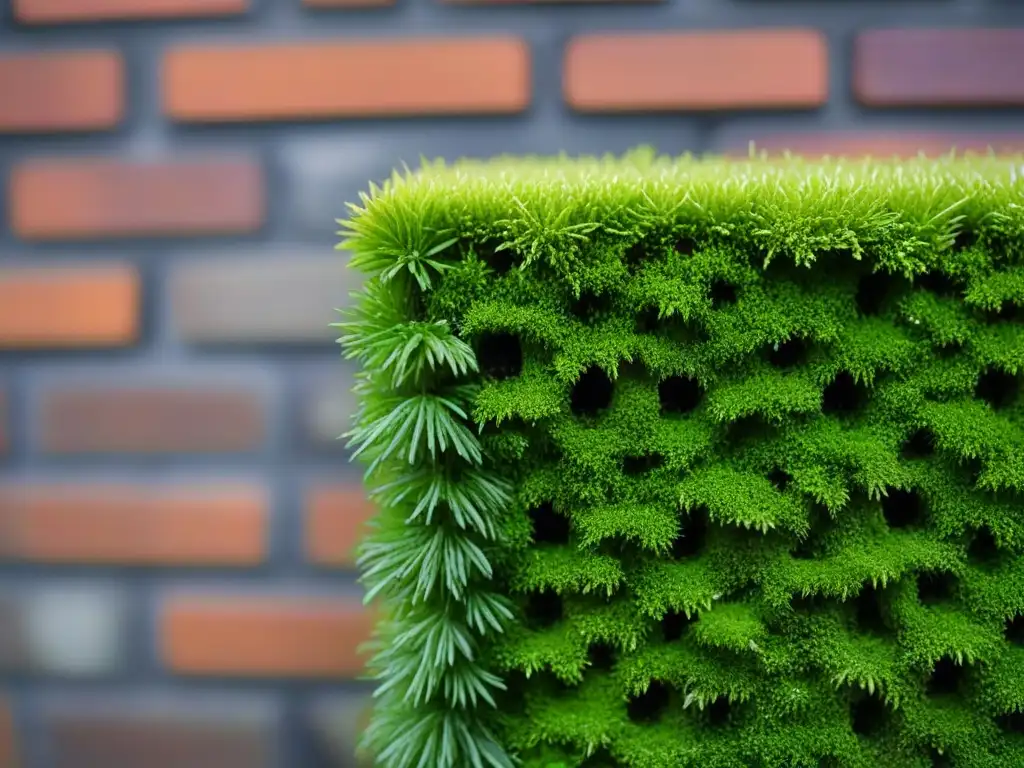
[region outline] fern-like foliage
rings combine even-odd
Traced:
[[[620,158],[430,163],[371,189],[344,224],[345,245],[368,280],[340,327],[347,354],[360,363],[358,412],[349,445],[367,467],[368,492],[380,509],[358,559],[367,595],[383,609],[369,672],[378,681],[377,708],[365,741],[380,768],[564,768],[999,767],[1024,765],[1024,181],[1003,158],[975,157],[893,163],[809,162],[752,156],[747,162],[663,158],[643,149]]]

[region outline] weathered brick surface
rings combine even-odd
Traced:
[[[366,659],[356,651],[370,636],[372,614],[356,600],[339,598],[198,594],[169,597],[160,612],[161,661],[173,672],[186,675],[316,678],[355,678],[362,673]]]
[[[868,31],[857,37],[854,54],[854,87],[859,101],[872,106],[991,106],[1024,105],[1024,79],[1019,74],[1024,71],[1024,29],[990,29],[893,29]]]
[[[307,490],[305,500],[305,552],[309,560],[316,564],[327,566],[351,567],[355,564],[354,551],[366,530],[366,523],[372,516],[374,509],[361,486],[354,481],[347,484],[325,485],[315,485]]]
[[[279,744],[281,715],[278,703],[259,695],[232,695],[188,694],[172,697],[109,694],[103,697],[76,695],[43,707],[45,735],[53,757],[53,768],[198,768],[208,766],[219,768],[275,768],[275,754]]]
[[[0,484],[0,559],[59,564],[104,564],[192,566],[200,565],[255,566],[266,556],[269,503],[267,490],[256,484],[196,483],[187,485],[117,484],[91,482],[52,484]]]
[[[257,230],[262,223],[265,206],[262,170],[252,158],[225,159],[221,157],[168,163],[157,162],[141,163],[111,159],[36,159],[22,162],[12,170],[8,190],[11,225],[16,235],[26,240],[87,240],[112,237],[240,234]]]
[[[334,309],[349,305],[349,292],[359,287],[358,273],[347,269],[345,260],[325,249],[293,249],[261,254],[250,251],[196,258],[184,263],[171,275],[170,284],[173,323],[182,340],[199,343],[264,342],[331,342],[339,333],[329,325],[340,320]]]
[[[63,51],[0,55],[0,132],[65,131],[98,130],[112,128],[121,120],[124,112],[124,63],[117,52],[105,50]]]
[[[20,764],[18,753],[17,736],[14,721],[14,716],[10,702],[7,698],[0,698],[0,768],[17,768]]]
[[[70,266],[59,268],[0,266],[0,349],[54,347],[102,347],[126,345],[135,342],[139,334],[142,305],[141,284],[135,268],[120,264],[95,264],[86,266]]]
[[[175,120],[207,122],[360,116],[439,114],[508,114],[522,111],[530,102],[530,54],[524,42],[516,38],[498,37],[490,38],[417,38],[373,41],[235,46],[185,46],[170,50],[163,63],[164,109]]]
[[[127,386],[111,380],[89,382],[67,387],[55,387],[41,395],[37,437],[41,450],[51,454],[104,454],[229,453],[254,451],[261,447],[266,436],[265,405],[263,396],[251,387],[199,382],[173,387],[154,381],[143,385]]]
[[[13,672],[30,673],[54,677],[93,677],[110,674],[123,665],[128,614],[128,607],[123,590],[118,585],[63,581],[25,589],[5,588],[0,594],[0,674]]]
[[[590,112],[803,108],[820,106],[828,98],[828,56],[824,36],[813,30],[750,30],[730,32],[615,34],[585,35],[571,40],[566,51],[563,76],[566,100],[574,109]]]
[[[244,12],[250,5],[249,0],[13,0],[14,16],[20,23],[33,24],[110,21],[136,19],[161,19],[223,16]]]
[[[743,3],[631,0],[10,0],[0,57],[0,159],[7,243],[0,256],[0,675],[16,682],[0,694],[0,768],[12,768],[4,695],[17,713],[23,768],[352,768],[367,695],[356,647],[370,634],[351,559],[360,528],[371,511],[343,438],[355,409],[351,361],[341,360],[329,327],[357,279],[333,247],[345,203],[398,166],[428,156],[620,151],[644,142],[670,153],[713,151],[746,155],[750,139],[769,151],[889,157],[962,150],[1024,151],[1020,120],[1024,16],[1015,3],[993,0],[976,19],[986,27],[962,30],[965,3],[889,1],[880,30],[859,3]]]

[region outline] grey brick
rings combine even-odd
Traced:
[[[308,708],[309,725],[322,751],[327,757],[330,765],[345,768],[369,766],[369,762],[358,752],[358,742],[367,720],[371,698],[369,694],[352,693],[324,696],[312,702]]]
[[[277,701],[257,695],[191,694],[180,696],[117,693],[98,695],[69,694],[53,697],[44,706],[44,732],[54,768],[272,768],[278,764],[281,712]]]
[[[118,669],[124,654],[124,636],[127,611],[123,592],[116,586],[93,584],[62,583],[32,587],[15,592],[11,590],[0,596],[0,668],[9,671],[17,671],[65,677],[108,675]]]
[[[329,325],[339,319],[335,309],[348,305],[350,293],[361,285],[360,274],[347,268],[347,255],[330,249],[305,248],[249,253],[216,253],[181,261],[172,273],[170,281],[170,304],[173,324],[180,338],[193,343],[292,343],[331,342],[338,334]]]
[[[341,361],[332,369],[313,376],[306,382],[300,395],[300,409],[299,418],[305,437],[306,444],[316,449],[336,453],[343,453],[346,440],[338,438],[351,429],[353,416],[356,408],[356,398],[352,390],[354,380],[355,366],[347,361]]]

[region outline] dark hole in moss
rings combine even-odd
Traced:
[[[681,519],[681,528],[672,545],[672,556],[677,559],[697,556],[703,549],[707,538],[709,522],[707,509],[701,508],[692,511]]]
[[[881,314],[886,302],[892,291],[894,278],[889,274],[880,271],[863,275],[858,281],[855,297],[855,302],[858,313],[862,316],[876,316]]]
[[[570,522],[567,517],[556,512],[552,504],[548,502],[528,510],[532,523],[533,541],[538,544],[550,544],[563,545],[569,543],[570,529]]]
[[[731,713],[731,705],[727,697],[723,696],[719,696],[706,708],[706,712],[709,725],[713,727],[718,727],[725,726],[729,721]]]
[[[636,243],[627,249],[623,255],[623,261],[629,270],[633,271],[637,270],[650,260],[649,248],[647,244],[642,243]]]
[[[654,333],[658,331],[661,323],[659,316],[659,311],[657,307],[647,307],[637,315],[636,324],[636,332],[641,334],[648,333]]]
[[[793,610],[805,614],[812,615],[823,612],[828,609],[828,603],[827,598],[818,593],[813,593],[808,595],[798,594],[794,594],[790,599],[790,605]]]
[[[599,642],[590,645],[588,649],[588,658],[591,668],[606,671],[611,669],[614,665],[616,657],[615,649],[608,643]]]
[[[865,405],[868,399],[866,387],[855,380],[852,374],[846,371],[841,371],[829,385],[824,389],[822,407],[823,413],[849,413],[857,410]]]
[[[810,347],[806,340],[794,337],[780,343],[769,346],[768,350],[768,361],[774,367],[782,369],[789,369],[800,365],[806,361],[808,356]]]
[[[626,475],[634,476],[646,473],[664,466],[664,458],[659,454],[649,454],[640,456],[628,456],[623,459],[623,470]]]
[[[777,430],[775,426],[768,423],[759,414],[748,414],[728,423],[725,430],[725,440],[733,444],[754,442],[766,439],[770,439]]]
[[[667,642],[672,642],[680,639],[685,632],[693,622],[696,617],[692,615],[689,618],[683,611],[668,611],[660,622],[663,635],[663,639]]]
[[[578,299],[573,302],[571,309],[573,315],[586,322],[597,320],[611,312],[612,306],[612,298],[607,294],[598,295],[588,291],[583,291]]]
[[[881,500],[882,513],[889,528],[893,530],[919,526],[924,523],[924,506],[920,496],[916,492],[899,489],[889,488],[886,495]]]
[[[830,755],[819,758],[818,764],[818,768],[841,768],[841,764],[838,759]]]
[[[997,410],[1001,409],[1012,403],[1016,396],[1020,387],[1020,382],[1018,377],[990,366],[980,375],[975,388],[975,396],[987,402],[993,408]]]
[[[606,747],[602,747],[578,764],[580,768],[622,768],[622,764],[616,761]]]
[[[918,574],[917,583],[918,598],[922,605],[929,606],[936,605],[952,599],[956,592],[956,579],[952,574],[942,571],[923,571]]]
[[[631,721],[639,723],[652,723],[658,720],[668,706],[670,695],[668,687],[659,681],[652,681],[646,691],[639,695],[630,698],[627,705],[628,716]]]
[[[674,245],[674,248],[677,253],[684,255],[692,255],[696,249],[696,244],[693,239],[684,237],[677,239]]]
[[[516,265],[518,260],[516,254],[510,249],[497,250],[498,244],[495,243],[475,244],[474,249],[479,259],[483,262],[494,272],[499,276],[504,275],[513,269]]]
[[[549,627],[561,620],[563,616],[563,602],[561,596],[549,590],[531,592],[528,597],[525,613],[527,624],[537,629]]]
[[[934,347],[937,357],[941,360],[949,361],[961,355],[966,348],[963,342],[957,341],[951,341],[950,343],[937,345]]]
[[[613,384],[607,373],[598,367],[594,366],[589,368],[584,372],[571,391],[570,402],[572,413],[578,416],[592,416],[607,408],[611,405],[613,390]]]
[[[777,467],[771,471],[768,476],[769,481],[780,491],[785,491],[788,487],[792,480],[792,476],[784,470],[778,467]]]
[[[1005,626],[1005,637],[1012,644],[1020,646],[1024,646],[1024,614],[1018,614],[1007,620]]]
[[[954,239],[952,246],[952,250],[957,251],[961,251],[971,247],[978,241],[977,233],[967,230],[962,230],[957,233]]]
[[[887,714],[883,703],[873,696],[863,696],[854,701],[851,707],[851,717],[853,730],[857,735],[870,737],[877,734],[884,726],[887,718]]]
[[[723,280],[716,280],[711,284],[709,293],[712,303],[712,307],[716,309],[735,303],[738,297],[736,287]]]
[[[960,289],[957,283],[948,275],[938,270],[914,276],[913,286],[926,290],[944,298],[953,298],[959,295]]]
[[[1008,733],[1020,734],[1024,735],[1024,712],[1014,712],[1001,715],[996,718],[996,722],[999,728]]]
[[[812,536],[808,536],[803,539],[799,540],[795,547],[791,549],[790,554],[794,559],[803,560],[808,560],[815,559],[818,542]]]
[[[681,376],[674,376],[661,381],[658,386],[659,399],[661,407],[663,413],[689,413],[696,409],[701,400],[703,390],[698,381],[692,378]]]
[[[985,310],[983,314],[984,321],[988,324],[995,324],[1005,322],[1012,322],[1024,318],[1024,311],[1013,302],[1007,300],[1002,302],[999,307],[995,309]]]
[[[953,764],[948,752],[940,753],[936,747],[930,747],[927,752],[927,758],[932,768],[952,768]]]
[[[957,664],[951,659],[947,657],[941,657],[935,664],[926,684],[926,693],[931,696],[954,695],[959,691],[966,678],[966,667]]]
[[[999,559],[1000,554],[997,542],[988,526],[979,528],[972,538],[967,550],[968,558],[971,563],[977,566],[989,566]]]
[[[887,624],[883,609],[880,595],[873,585],[867,583],[853,601],[854,618],[857,629],[861,632],[878,635],[884,634],[887,629]]]
[[[935,450],[935,437],[933,432],[927,428],[920,428],[911,433],[901,446],[901,454],[904,459],[910,460],[928,457],[934,454]]]
[[[519,338],[513,334],[503,333],[489,333],[482,335],[475,345],[477,359],[482,373],[498,379],[503,379],[519,375],[522,371],[523,361],[523,354]]]

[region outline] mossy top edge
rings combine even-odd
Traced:
[[[858,258],[870,250],[889,271],[919,273],[937,267],[936,255],[951,248],[962,232],[998,248],[1012,262],[1024,251],[1024,156],[967,155],[901,160],[804,159],[799,157],[758,155],[742,160],[717,157],[663,157],[643,148],[618,157],[498,157],[490,160],[424,161],[417,170],[398,170],[384,184],[371,186],[350,209],[350,218],[342,223],[343,247],[375,258],[354,260],[352,266],[371,273],[381,270],[383,255],[421,254],[451,240],[489,244],[520,253],[527,264],[535,260],[562,260],[587,251],[589,244],[611,245],[679,235],[722,241],[775,258],[785,254],[806,266],[828,251],[844,251]]]

